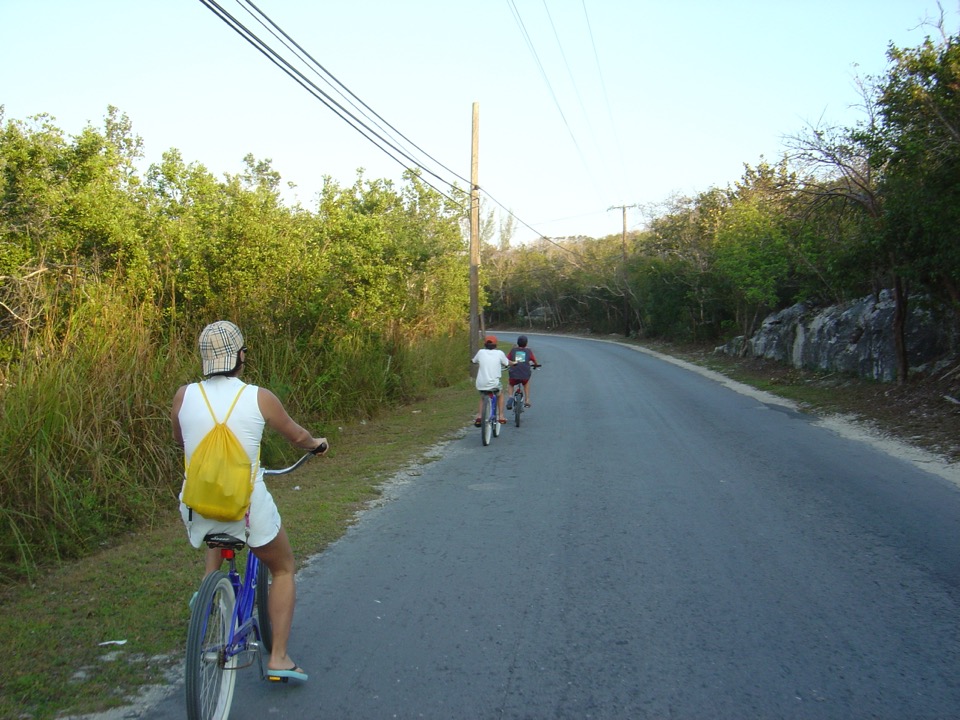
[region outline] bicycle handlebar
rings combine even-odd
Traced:
[[[321,443],[316,449],[305,454],[292,465],[286,468],[278,469],[264,469],[263,474],[272,476],[288,474],[298,468],[313,456],[320,454],[326,451],[328,447],[327,443]]]

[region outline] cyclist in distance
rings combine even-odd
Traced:
[[[517,340],[517,344],[507,354],[508,359],[514,362],[509,371],[509,384],[511,388],[521,383],[524,387],[525,407],[531,407],[530,380],[532,373],[532,365],[536,365],[537,361],[533,350],[528,347],[528,338],[524,335],[520,335]],[[511,409],[513,400],[512,395],[507,401],[507,409]]]
[[[241,379],[247,352],[240,329],[229,321],[217,321],[204,328],[199,338],[204,390],[214,413],[221,420],[226,416],[231,403],[239,396],[227,422],[257,469],[251,501],[245,518],[234,522],[223,522],[207,519],[183,504],[181,495],[180,511],[191,544],[199,549],[209,532],[223,532],[245,540],[250,549],[270,570],[273,580],[269,593],[268,612],[273,631],[273,643],[267,668],[283,677],[306,680],[308,676],[286,653],[293,618],[296,596],[294,576],[295,564],[292,549],[275,503],[264,482],[263,469],[259,467],[260,448],[265,424],[269,426],[295,446],[308,451],[318,450],[328,440],[315,437],[291,418],[276,395],[265,388],[249,385],[241,392]],[[197,383],[180,386],[173,399],[171,415],[174,440],[184,450],[187,463],[196,447],[215,423]],[[205,575],[220,568],[222,560],[219,550],[207,548],[205,559]]]
[[[476,381],[476,389],[481,392],[478,408],[478,412],[474,423],[476,427],[480,427],[483,408],[483,404],[486,399],[482,392],[501,388],[501,379],[502,369],[513,364],[502,351],[497,349],[497,338],[491,334],[485,337],[484,346],[475,355],[471,362],[479,365]],[[502,391],[498,396],[498,419],[500,423],[505,424],[507,420],[504,416],[504,399]]]

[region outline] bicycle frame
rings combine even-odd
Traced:
[[[236,550],[223,548],[220,555],[229,563],[228,577],[234,589],[235,601],[229,636],[224,651],[224,661],[252,650],[258,650],[260,646],[252,647],[248,641],[252,630],[257,643],[263,640],[258,620],[253,612],[259,561],[255,554],[248,548],[245,570],[242,580],[236,568]],[[248,663],[229,668],[233,670],[247,667],[253,663],[252,659]]]

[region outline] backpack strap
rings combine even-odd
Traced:
[[[222,423],[218,421],[206,394],[203,387],[202,382],[197,385],[198,386],[208,409],[216,425],[217,424],[226,424],[231,414],[241,395],[247,386],[246,384],[243,384],[240,390],[231,405]]]

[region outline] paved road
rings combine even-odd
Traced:
[[[892,718],[960,718],[960,489],[946,479],[816,425],[805,414],[734,391],[712,379],[616,343],[531,335],[531,344],[545,367],[534,375],[533,407],[519,430],[511,425],[486,449],[473,427],[406,483],[303,571],[291,653],[312,675],[306,685],[269,686],[248,670],[240,676],[233,718],[427,719],[550,718]],[[181,688],[145,717],[182,718]]]

